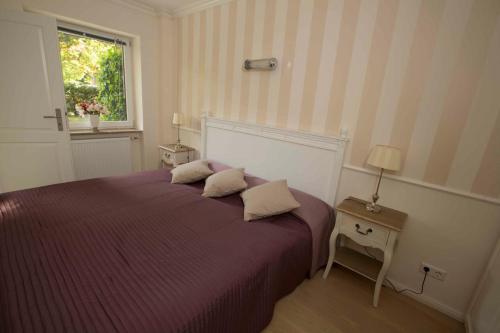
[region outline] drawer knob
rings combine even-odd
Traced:
[[[364,235],[368,235],[370,233],[374,231],[370,228],[369,228],[365,231],[361,231],[360,228],[361,228],[359,224],[354,225],[356,226],[356,231],[360,234]]]

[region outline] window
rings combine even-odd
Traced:
[[[72,25],[60,23],[58,29],[61,61],[63,74],[66,105],[70,128],[75,129],[90,128],[90,123],[87,117],[83,117],[78,113],[76,105],[80,103],[88,103],[95,102],[104,106],[108,109],[108,114],[101,114],[100,127],[133,127],[132,96],[131,90],[132,86],[131,76],[130,41],[126,38]]]

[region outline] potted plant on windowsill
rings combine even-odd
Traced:
[[[100,115],[109,113],[105,106],[96,102],[92,102],[90,103],[86,102],[82,102],[75,105],[75,109],[79,116],[83,118],[88,115],[93,132],[97,132],[98,130],[100,119]]]

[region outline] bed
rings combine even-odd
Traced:
[[[326,258],[328,232],[334,224],[331,206],[303,191],[294,190],[294,195],[302,205],[298,211],[251,222],[244,222],[242,201],[237,194],[223,198],[213,199],[201,197],[203,182],[186,185],[170,184],[170,171],[163,169],[124,176],[74,182],[0,194],[0,332],[260,332],[271,320],[275,303],[323,265]],[[218,155],[210,150],[224,133],[210,133],[208,124],[204,123],[203,156]],[[234,143],[238,143],[239,128],[225,129],[231,133]],[[263,182],[262,178],[247,176],[250,187]],[[219,164],[213,163],[212,168],[224,168]],[[253,154],[252,159],[259,159],[259,154]]]

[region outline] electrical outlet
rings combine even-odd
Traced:
[[[447,273],[447,272],[442,269],[429,264],[422,261],[419,271],[425,274],[424,267],[428,267],[430,269],[428,273],[429,277],[431,277],[438,280],[443,281],[445,280]]]

